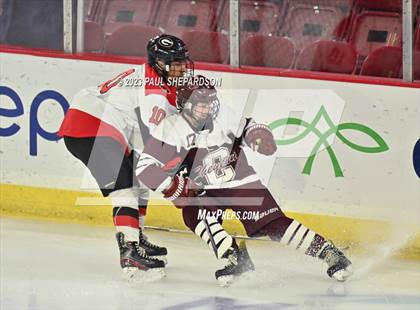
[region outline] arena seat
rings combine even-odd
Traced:
[[[416,80],[420,81],[420,50],[415,50],[413,56],[414,61],[413,66],[413,76],[414,80]]]
[[[295,48],[293,43],[287,38],[283,37],[256,35],[247,38],[241,45],[240,52],[240,59],[241,65],[280,68],[290,68],[293,63],[295,55]]]
[[[84,3],[84,20],[87,21],[95,21],[95,14],[97,10],[98,2],[97,0],[85,0]]]
[[[357,53],[351,45],[345,42],[335,41],[320,40],[311,44],[303,49],[296,60],[295,69],[302,70],[316,71],[336,73],[351,74],[354,70],[357,59]]]
[[[367,10],[371,10],[390,11],[401,12],[402,10],[402,0],[379,0],[381,1],[373,0],[355,0],[357,9]],[[412,1],[415,2],[415,0]]]
[[[189,0],[165,0],[159,7],[155,25],[165,29],[165,33],[167,33],[180,36],[182,33],[193,30],[208,31],[214,30],[217,13],[219,9],[219,5],[218,1],[209,1],[197,0],[193,1]]]
[[[229,56],[229,41],[226,35],[219,32],[200,31],[191,31],[183,33],[181,37],[187,45],[190,52],[190,56],[193,61],[198,61],[214,63],[227,63]]]
[[[110,0],[108,4],[105,15],[104,22],[104,28],[106,35],[110,35],[117,29],[122,26],[135,24],[143,26],[150,25],[153,19],[157,5],[159,1],[153,0],[130,1],[126,0]]]
[[[297,50],[300,50],[311,43],[321,39],[329,40],[336,39],[338,35],[338,32],[344,32],[344,22],[348,22],[348,17],[350,13],[350,6],[348,12],[343,12],[339,6],[327,5],[301,4],[293,2],[289,7],[285,20],[283,29],[280,33],[292,39],[292,40],[296,45]]]
[[[96,0],[85,0],[84,3],[84,17],[85,21],[90,21],[102,24],[103,20],[104,11],[106,10],[107,3],[106,1]]]
[[[378,48],[384,46],[401,46],[402,42],[402,22],[400,13],[390,12],[368,11],[364,11],[359,14],[355,18],[350,36],[349,41],[354,47],[359,54],[358,67],[368,55]]]
[[[415,30],[414,49],[415,50],[420,51],[420,20],[419,18],[418,24]]]
[[[309,5],[313,6],[330,7],[334,7],[339,8],[342,12],[342,13],[346,15],[351,11],[353,4],[355,0],[289,0],[289,6],[300,5]]]
[[[402,48],[395,46],[382,46],[370,53],[364,61],[361,70],[360,75],[376,76],[394,78],[402,78]]]
[[[162,33],[158,28],[149,26],[129,25],[119,27],[108,39],[105,44],[105,52],[107,53],[119,55],[127,55],[144,57],[147,55],[146,48],[149,39]]]
[[[245,0],[240,2],[240,29],[241,37],[244,39],[249,36],[258,34],[259,35],[264,35],[269,36],[276,35],[280,26],[280,22],[284,12],[285,5],[278,4],[271,1],[253,1]],[[220,27],[217,29],[224,33],[229,33],[229,1],[226,0],[222,15]]]
[[[417,0],[417,6],[416,10],[414,10],[415,13],[417,17],[417,20],[419,23],[420,19],[420,0]]]
[[[101,25],[97,23],[88,21],[84,21],[84,51],[89,52],[100,52],[103,50],[104,46],[104,41],[105,37],[103,29]]]
[[[351,20],[354,3],[354,0],[289,0],[290,7],[294,5],[300,4],[309,5],[313,7],[332,7],[337,10],[341,12],[344,17],[339,23],[336,28],[332,38],[341,39],[347,34],[349,26],[351,25]]]

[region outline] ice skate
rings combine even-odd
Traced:
[[[149,257],[158,259],[162,261],[166,264],[167,264],[167,260],[166,256],[167,254],[167,250],[165,247],[161,247],[154,244],[148,241],[148,237],[143,233],[141,229],[139,229],[139,247],[143,248]]]
[[[217,270],[215,274],[216,278],[221,286],[228,286],[233,282],[235,278],[247,272],[255,270],[254,265],[248,253],[245,243],[245,241],[241,241],[240,245],[229,248],[222,258],[227,258],[229,262],[226,266],[222,269]]]
[[[164,270],[165,264],[163,261],[149,257],[144,249],[140,247],[138,242],[126,241],[123,233],[119,232],[116,235],[120,253],[120,263],[124,279],[132,281],[146,281],[144,282],[154,281],[163,278],[165,275]]]
[[[342,282],[352,275],[353,272],[350,260],[336,247],[332,243],[328,243],[319,255],[318,257],[324,261],[328,266],[327,272],[328,276],[338,281]]]

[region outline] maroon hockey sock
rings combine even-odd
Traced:
[[[298,250],[303,250],[306,255],[317,257],[321,251],[321,250],[327,242],[325,238],[309,229],[297,221],[286,217],[274,220],[263,227],[260,232],[262,235],[266,235],[275,241],[279,241],[284,244],[295,248]]]
[[[263,236],[267,236],[271,239],[275,241],[280,241],[284,234],[286,230],[293,221],[294,220],[287,217],[281,217],[283,218],[278,218],[265,225],[257,234]]]

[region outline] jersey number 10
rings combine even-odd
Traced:
[[[149,120],[149,122],[155,124],[155,125],[159,125],[160,122],[166,117],[166,113],[164,109],[157,107],[159,106],[154,106],[152,110],[152,114]]]

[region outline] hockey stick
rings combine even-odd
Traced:
[[[210,228],[209,224],[207,220],[206,212],[204,212],[205,215],[203,220],[207,234],[208,234],[211,245],[216,257],[217,258],[218,258],[217,251],[217,246],[212,234]],[[206,191],[204,190],[198,194],[197,197],[200,201],[200,197],[204,195],[205,195]],[[205,210],[201,204],[200,203],[199,208],[201,210]]]
[[[162,169],[173,175],[178,175],[185,170],[188,176],[189,172],[187,168],[188,165],[183,163],[178,164],[180,163],[177,162],[177,158],[173,160],[169,162],[168,161],[169,165],[165,165]],[[209,237],[210,243],[215,254],[216,258],[218,258],[217,251],[217,246],[210,229],[210,227],[206,216],[204,216],[203,222],[205,226],[206,231]],[[206,191],[202,188],[198,193],[196,197],[199,201],[201,196],[205,195]],[[205,210],[201,204],[198,205],[198,206],[200,210]],[[206,212],[203,213],[206,215]],[[175,167],[173,166],[176,165]]]
[[[150,131],[148,127],[146,126],[142,120],[141,115],[140,107],[136,107],[134,110],[136,115],[139,127],[139,128],[143,142],[143,145],[145,145],[148,139],[151,135],[150,136]]]
[[[207,220],[206,217],[203,220],[206,230],[207,234],[208,234],[211,245],[216,257],[217,258],[218,258],[217,251],[217,246],[214,239],[212,234]],[[200,207],[201,210],[204,210],[202,209],[204,208]]]

